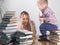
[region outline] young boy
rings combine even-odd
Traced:
[[[46,31],[49,30],[47,31],[57,30],[58,29],[57,24],[57,23],[54,13],[48,6],[48,0],[38,0],[38,7],[41,11],[42,12],[42,16],[39,17],[40,21],[40,22],[44,22],[42,23],[41,24],[39,28],[40,28],[40,33],[41,31],[42,37],[41,35],[39,41],[49,41],[47,38]]]

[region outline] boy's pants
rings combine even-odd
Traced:
[[[43,37],[46,38],[47,38],[46,33],[47,29],[49,31],[53,30],[57,30],[59,28],[57,26],[49,23],[42,23],[39,28],[40,28],[40,31]]]

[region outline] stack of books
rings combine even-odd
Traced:
[[[4,15],[2,19],[2,23],[0,23],[0,29],[3,30],[7,30],[16,29],[17,24],[17,20],[15,16],[15,11],[7,11]]]
[[[23,41],[19,42],[21,43],[28,44],[32,44],[33,40],[32,41],[32,36],[33,32],[25,30],[19,30],[19,31],[24,33],[26,35],[22,37],[20,37],[21,41],[22,39]],[[23,38],[24,39],[26,40],[24,41]]]
[[[25,36],[20,36],[20,44],[32,44],[33,40],[32,41],[32,36],[33,32],[25,30],[19,30],[20,32],[25,34]],[[16,32],[18,30],[4,30],[3,32],[8,34],[9,39],[11,35],[10,36],[10,32],[12,34]]]
[[[5,23],[16,23],[17,19],[16,21],[15,12],[16,11],[7,11],[4,15],[2,19],[2,22]]]
[[[54,44],[55,45],[60,45],[60,30],[55,30],[57,31],[52,31],[49,37],[49,40],[53,42]]]

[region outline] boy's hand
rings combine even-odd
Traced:
[[[39,19],[41,21],[39,22],[44,22],[44,19],[41,15]]]

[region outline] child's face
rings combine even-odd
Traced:
[[[47,5],[47,3],[39,3],[38,1],[38,7],[40,10],[44,10]]]

